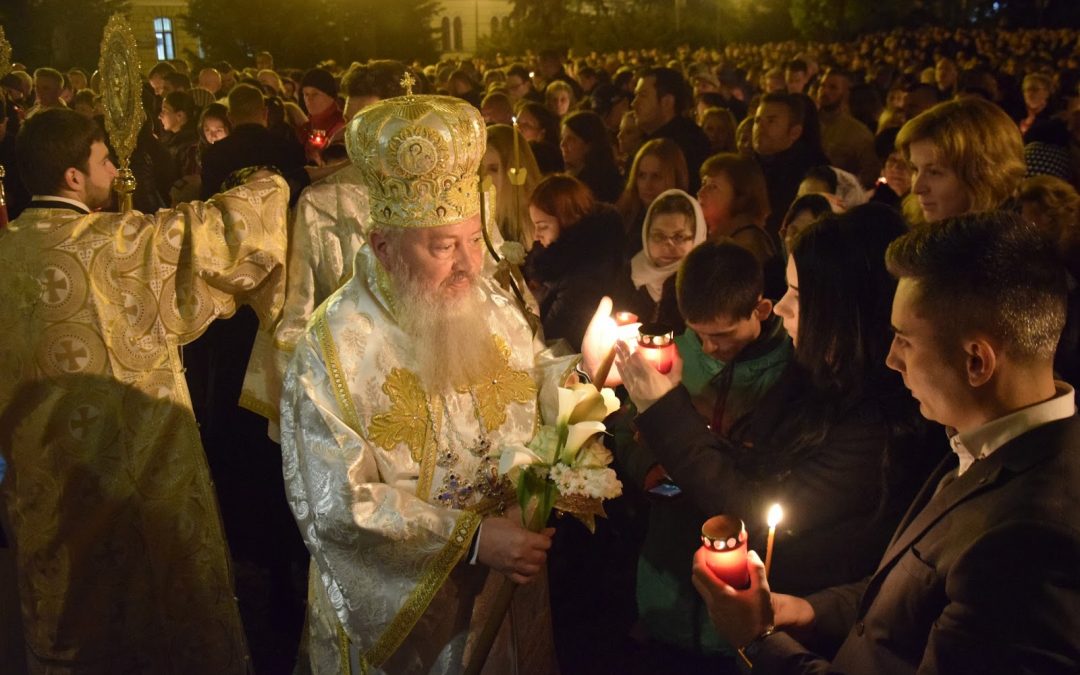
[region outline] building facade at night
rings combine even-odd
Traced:
[[[135,33],[140,52],[140,60],[146,70],[160,60],[182,57],[189,52],[198,54],[200,50],[198,40],[186,31],[183,18],[187,10],[187,0],[132,0],[128,17]],[[436,30],[437,47],[442,54],[465,55],[474,53],[480,40],[508,27],[513,4],[511,0],[442,0],[433,26]]]

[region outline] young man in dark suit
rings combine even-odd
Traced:
[[[752,588],[738,592],[716,578],[699,552],[694,561],[694,581],[718,630],[741,650],[754,672],[801,673],[1076,673],[1080,668],[1080,427],[1071,386],[1053,379],[1052,361],[1065,316],[1066,284],[1062,268],[1034,227],[1003,211],[958,217],[910,233],[891,244],[886,261],[899,280],[891,316],[896,336],[886,363],[901,373],[925,416],[949,427],[953,452],[931,477],[901,523],[876,572],[862,582],[823,590],[804,599],[769,592],[763,567],[755,554],[750,556]],[[823,644],[843,642],[831,663],[807,650],[793,636]]]

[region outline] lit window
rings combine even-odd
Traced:
[[[175,58],[175,45],[172,22],[172,19],[167,17],[154,18],[154,26],[156,45],[157,59],[162,60],[171,59]]]

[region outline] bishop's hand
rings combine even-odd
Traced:
[[[530,583],[545,568],[547,552],[550,548],[554,528],[549,528],[539,533],[533,532],[522,526],[520,518],[504,517],[490,517],[484,519],[481,532],[477,557],[479,562],[502,573],[518,584]]]

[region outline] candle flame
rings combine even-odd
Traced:
[[[774,529],[783,518],[783,510],[780,504],[777,503],[772,505],[768,512],[767,519],[768,526]]]
[[[516,115],[515,115],[513,116],[512,117],[512,125],[516,127],[518,123],[518,119]]]

